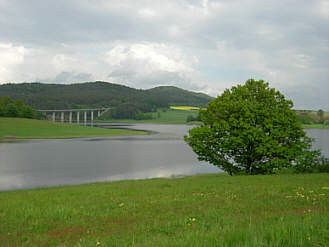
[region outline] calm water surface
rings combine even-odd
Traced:
[[[200,162],[188,145],[184,142],[183,137],[191,126],[181,125],[167,125],[138,124],[126,126],[128,128],[152,131],[152,135],[124,137],[110,137],[52,140],[35,140],[0,142],[0,190],[5,190],[73,184],[126,179],[134,179],[177,176],[204,173],[221,172],[219,169],[205,162]],[[315,147],[321,149],[325,155],[329,157],[329,130],[308,130],[308,135],[316,139]]]

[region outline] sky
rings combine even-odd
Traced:
[[[0,0],[0,83],[42,82],[47,83],[77,83],[100,80],[144,89],[162,85],[171,85],[194,91],[206,93],[215,97],[221,94],[225,89],[244,82],[250,78],[265,81],[285,95],[287,99],[293,100],[296,109],[329,109],[329,0],[173,0],[137,0],[27,0]]]

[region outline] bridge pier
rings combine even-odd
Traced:
[[[76,112],[76,121],[79,125],[80,119],[80,111],[82,115],[83,113],[83,119],[85,124],[87,123],[88,117],[88,112],[90,112],[90,121],[93,122],[94,120],[95,115],[97,112],[97,117],[101,116],[106,112],[112,108],[94,108],[90,109],[74,109],[54,110],[35,110],[42,113],[46,115],[46,117],[51,119],[51,121],[56,122],[56,121],[65,122],[65,115],[67,111],[68,115],[67,118],[69,123],[70,123],[74,122],[73,117]],[[57,118],[60,118],[56,120],[56,115],[58,114]]]

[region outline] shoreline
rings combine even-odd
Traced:
[[[94,126],[85,126],[62,123],[53,122],[44,120],[28,119],[20,118],[0,118],[0,140],[14,140],[27,139],[31,140],[36,139],[70,139],[79,138],[98,137],[125,136],[144,135],[148,132],[141,130],[133,130],[122,128],[123,129],[114,128],[110,129],[102,128]]]

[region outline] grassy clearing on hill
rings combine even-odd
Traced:
[[[145,132],[119,129],[108,129],[75,125],[71,124],[58,123],[40,120],[27,119],[19,118],[0,118],[0,139],[5,138],[19,138],[34,139],[57,138],[75,138],[79,137],[102,136],[110,136],[133,135],[146,134]]]
[[[257,176],[230,176],[223,174],[212,174],[187,177],[175,179],[155,179],[98,183],[92,184],[17,191],[0,192],[0,246],[160,246],[184,246],[188,247],[233,246],[329,246],[329,174],[321,174]]]

